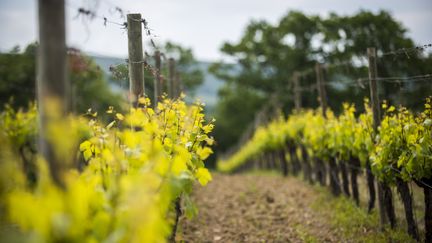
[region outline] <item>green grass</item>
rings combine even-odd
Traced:
[[[319,242],[317,238],[316,238],[312,235],[310,235],[305,227],[301,224],[296,224],[295,223],[294,228],[297,234],[301,239],[303,242],[310,243],[315,243]]]
[[[342,196],[335,198],[325,188],[319,187],[315,187],[315,190],[320,194],[318,200],[313,203],[312,207],[314,210],[326,215],[330,219],[329,223],[347,239],[349,239],[355,242],[415,242],[404,230],[399,228],[394,230],[387,228],[383,231],[380,230],[379,217],[375,209],[371,214],[367,213],[366,209],[360,208],[351,200]]]

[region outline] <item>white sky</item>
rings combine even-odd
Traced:
[[[155,39],[156,43],[166,40],[170,40],[192,48],[198,60],[215,60],[223,58],[218,50],[224,41],[236,41],[240,38],[247,23],[252,19],[264,19],[272,23],[277,22],[288,10],[298,10],[311,14],[325,15],[331,11],[341,14],[351,14],[363,9],[375,11],[382,9],[390,11],[403,25],[409,29],[409,34],[417,44],[432,43],[432,0],[300,0],[155,0],[151,1],[145,0],[93,0],[92,3],[99,2],[97,10],[98,15],[104,16],[113,21],[122,22],[117,13],[112,15],[109,10],[114,4],[126,10],[142,13],[148,21],[150,26],[159,37]],[[115,25],[102,26],[104,21],[97,19],[85,25],[81,19],[74,19],[77,11],[74,7],[86,5],[89,1],[75,0],[69,0],[67,10],[67,22],[68,30],[67,35],[68,45],[76,47],[88,52],[111,56],[125,57],[127,53],[126,32]],[[37,39],[36,0],[0,0],[0,51],[10,50],[16,44],[23,46]]]

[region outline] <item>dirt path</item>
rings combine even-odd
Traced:
[[[344,241],[339,233],[332,229],[327,218],[316,210],[311,209],[311,205],[317,200],[318,195],[312,187],[295,178],[286,178],[270,175],[225,175],[215,174],[212,182],[205,187],[196,187],[192,198],[199,209],[199,213],[197,217],[191,220],[181,219],[180,226],[181,228],[177,238],[179,241],[194,242],[324,242],[340,242]]]

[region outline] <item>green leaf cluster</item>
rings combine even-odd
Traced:
[[[367,100],[365,100],[365,111],[356,116],[354,105],[345,103],[343,107],[343,111],[339,116],[335,116],[332,111],[328,109],[325,118],[320,110],[305,110],[290,115],[287,119],[281,118],[274,120],[267,125],[257,128],[253,137],[241,149],[228,159],[219,161],[218,168],[222,171],[229,172],[269,151],[274,151],[282,149],[286,146],[298,146],[306,148],[310,157],[328,161],[333,158],[337,158],[339,163],[348,163],[353,158],[359,159],[364,168],[370,160],[373,173],[381,180],[392,183],[397,178],[401,178],[406,181],[420,180],[432,178],[432,100],[429,96],[426,100],[423,112],[416,114],[401,106],[397,109],[393,106],[388,106],[385,101],[382,107],[385,111],[385,115],[378,129],[377,135],[374,133],[372,125],[372,113]]]
[[[139,108],[132,108],[126,113],[122,114],[112,106],[105,112],[110,121],[106,123],[99,120],[97,113],[90,110],[85,115],[78,117],[71,115],[67,117],[56,116],[55,104],[49,111],[53,117],[58,117],[57,121],[46,126],[45,136],[53,146],[55,159],[61,162],[59,172],[64,186],[58,186],[52,178],[47,162],[38,153],[35,161],[37,180],[30,186],[18,153],[11,149],[38,133],[35,120],[37,113],[35,107],[26,112],[5,111],[0,117],[0,141],[0,218],[3,236],[12,241],[31,242],[165,242],[169,235],[174,221],[174,202],[179,196],[184,198],[184,210],[189,217],[198,211],[189,198],[194,181],[206,185],[213,178],[203,163],[212,152],[210,147],[214,141],[209,135],[214,127],[214,123],[205,121],[202,104],[198,101],[191,105],[186,105],[182,98],[175,100],[165,99],[157,104],[157,109],[152,109],[149,98],[139,98]]]

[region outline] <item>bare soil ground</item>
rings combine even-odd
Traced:
[[[312,206],[318,199],[319,195],[311,186],[297,178],[290,177],[286,178],[270,175],[252,175],[248,174],[228,175],[214,174],[212,182],[205,187],[196,187],[193,193],[192,198],[199,210],[198,216],[191,220],[181,218],[176,240],[188,242],[346,242],[341,232],[336,227],[331,227],[329,215],[321,213],[316,208],[312,210]]]

